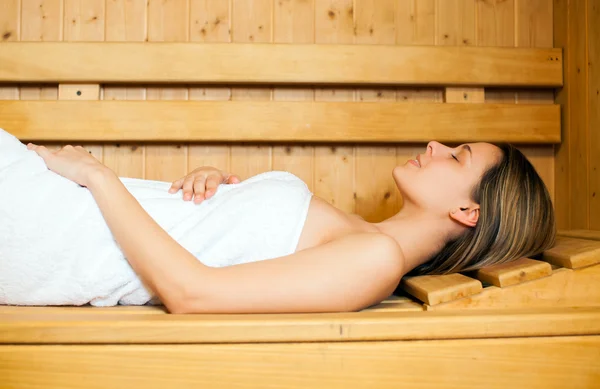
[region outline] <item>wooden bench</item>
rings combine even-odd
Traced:
[[[467,274],[403,279],[404,292],[357,313],[240,315],[168,315],[162,307],[0,307],[0,386],[59,387],[151,387],[218,386],[225,375],[231,386],[270,386],[274,381],[291,389],[321,384],[342,387],[397,387],[399,382],[417,387],[462,386],[485,381],[489,387],[506,387],[517,379],[525,387],[569,387],[575,375],[580,382],[594,382],[600,375],[600,270],[595,241],[588,236],[567,234],[540,259],[528,259]],[[435,139],[454,142],[503,141],[525,144],[552,144],[560,142],[560,107],[555,105],[482,104],[484,87],[558,87],[562,85],[562,52],[557,49],[329,45],[123,43],[0,43],[0,84],[59,84],[59,101],[0,101],[0,125],[23,141],[166,142],[291,142],[412,143]],[[101,85],[159,84],[252,85],[444,86],[445,103],[230,101],[99,101]]]

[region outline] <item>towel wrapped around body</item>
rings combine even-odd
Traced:
[[[0,304],[27,305],[81,305],[89,303],[96,306],[155,304],[160,302],[142,282],[132,269],[107,225],[89,190],[47,169],[43,159],[8,132],[0,129]],[[215,195],[199,204],[183,200],[183,192],[169,193],[170,182],[120,177],[121,182],[147,212],[167,233],[200,261],[208,266],[220,267],[284,256],[295,252],[306,218],[312,194],[304,182],[290,172],[272,171],[257,175],[237,184],[220,185]]]

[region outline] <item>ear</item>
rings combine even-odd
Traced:
[[[480,209],[478,205],[474,204],[469,205],[471,206],[465,207],[461,207],[450,212],[450,217],[460,223],[468,227],[475,227],[477,223],[479,216]]]

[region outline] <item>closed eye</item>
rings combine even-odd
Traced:
[[[459,161],[455,155],[453,154],[451,154],[454,159],[458,162],[459,162]]]

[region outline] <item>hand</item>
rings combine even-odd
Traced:
[[[60,149],[53,152],[47,149],[46,147],[28,143],[27,148],[34,151],[42,158],[49,169],[62,176],[82,186],[87,187],[92,174],[99,170],[108,168],[99,161],[81,146],[77,146],[67,145]]]
[[[220,170],[209,166],[197,168],[187,175],[172,183],[168,193],[175,193],[183,187],[183,199],[186,201],[190,200],[195,193],[194,203],[198,204],[205,199],[208,199],[214,195],[218,186],[223,183],[230,184],[235,184],[241,182],[239,176],[224,173]]]

